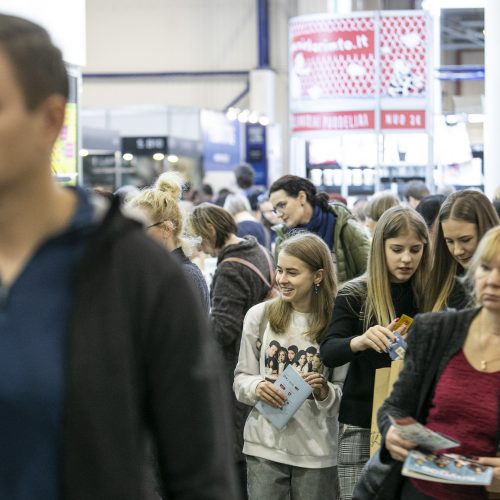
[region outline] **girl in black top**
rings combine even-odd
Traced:
[[[410,207],[393,207],[382,215],[375,229],[366,274],[347,283],[338,294],[327,335],[321,346],[321,357],[326,366],[335,367],[350,363],[340,408],[339,420],[345,427],[339,439],[339,450],[338,465],[341,499],[350,499],[363,465],[369,459],[370,430],[375,369],[390,366],[391,359],[387,353],[387,348],[395,338],[392,329],[398,317],[404,314],[413,316],[420,311],[429,267],[428,229],[423,218]]]

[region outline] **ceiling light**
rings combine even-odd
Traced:
[[[270,121],[268,117],[264,115],[263,115],[259,118],[259,122],[262,126],[266,126],[269,125]]]
[[[227,110],[226,115],[227,119],[231,121],[235,121],[238,117],[238,115],[240,111],[238,108],[231,107]]]
[[[254,124],[258,123],[259,116],[257,112],[256,111],[252,111],[254,112],[251,112],[248,118],[248,122],[252,124]]]
[[[250,113],[251,112],[247,109],[241,111],[238,116],[238,121],[242,123],[246,123],[248,120]]]

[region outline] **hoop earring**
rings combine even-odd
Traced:
[[[314,286],[313,290],[315,295],[318,295],[321,287],[320,283],[315,283]]]

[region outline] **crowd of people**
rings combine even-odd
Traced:
[[[254,500],[281,498],[334,499],[368,498],[356,493],[370,458],[375,370],[392,365],[388,349],[397,334],[408,334],[410,366],[415,335],[420,335],[423,320],[439,323],[456,312],[464,315],[462,327],[479,314],[489,348],[495,348],[494,332],[495,304],[500,302],[500,276],[494,271],[496,264],[492,239],[483,258],[479,244],[500,231],[500,221],[491,201],[481,191],[466,189],[446,195],[432,195],[420,181],[411,183],[401,199],[393,192],[377,192],[364,206],[365,223],[356,219],[344,203],[330,200],[305,178],[285,174],[259,196],[265,211],[272,217],[274,261],[266,241],[258,242],[256,234],[241,235],[237,214],[245,211],[243,219],[257,224],[263,213],[254,212],[245,194],[228,194],[223,208],[209,201],[195,206],[187,215],[190,234],[199,238],[199,249],[218,260],[211,282],[209,315],[212,333],[223,353],[226,378],[233,387],[233,460],[238,471],[242,496]],[[380,411],[382,453],[400,461],[414,445],[399,438],[396,430],[389,425],[388,415],[413,415],[429,426],[461,440],[460,454],[481,457],[481,463],[493,465],[500,476],[500,463],[496,459],[496,424],[489,419],[489,437],[484,437],[484,416],[500,402],[496,394],[484,395],[485,407],[468,413],[469,422],[460,424],[473,435],[465,437],[465,431],[454,432],[457,418],[435,409],[450,404],[437,382],[426,402],[425,413],[396,404],[406,405],[419,378],[406,367],[401,378],[411,377],[403,389],[400,385]],[[478,341],[487,342],[473,331],[469,347],[466,329],[442,370],[450,370],[443,388],[448,389],[450,377],[468,375],[490,391],[496,391],[500,370],[495,371],[497,358],[477,361]],[[287,396],[275,382],[290,365],[312,388],[312,394],[280,431],[255,408],[258,401],[280,409],[287,404]],[[485,498],[486,490],[480,487],[430,484],[424,480],[401,481],[400,499],[446,498]],[[395,332],[398,317],[434,312],[438,315],[424,315],[408,333],[407,325]],[[477,274],[489,275],[486,300],[476,291]],[[128,202],[133,206],[141,206],[147,189]],[[279,297],[268,300],[273,286],[279,290]],[[152,216],[153,226],[170,218]]]
[[[467,189],[444,195],[432,194],[422,182],[409,184],[402,195],[383,192],[349,210],[345,200],[331,200],[307,179],[289,174],[276,179],[267,191],[254,191],[250,165],[236,168],[239,190],[216,198],[207,185],[188,211],[182,199],[184,181],[175,171],[162,174],[151,187],[122,196],[57,185],[51,173],[51,151],[63,124],[69,85],[62,57],[43,28],[23,19],[0,14],[0,369],[1,431],[0,497],[11,500],[114,499],[224,500],[427,499],[481,499],[500,492],[500,238],[500,221],[494,204],[479,190]],[[407,416],[460,442],[454,451],[494,470],[488,487],[433,482],[402,476],[402,463],[417,444],[404,438],[392,419]],[[370,439],[376,371],[391,366],[390,350],[397,337],[406,337],[407,350],[401,375],[378,412],[378,428],[383,439],[378,453],[370,458]],[[278,380],[294,375],[309,394],[279,428],[261,408],[262,404],[282,415],[297,395]],[[391,483],[375,492],[369,480],[375,458],[391,472]],[[205,254],[217,260],[209,285],[193,258]],[[403,314],[415,320],[411,327],[398,321]]]

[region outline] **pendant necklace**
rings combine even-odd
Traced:
[[[488,360],[484,359],[480,360],[480,368],[483,372],[487,370],[487,364],[490,363],[500,360],[500,356],[496,358]],[[480,326],[479,339],[479,345],[481,352],[483,358],[484,358],[484,350],[482,344],[481,346],[482,334],[483,329]]]

